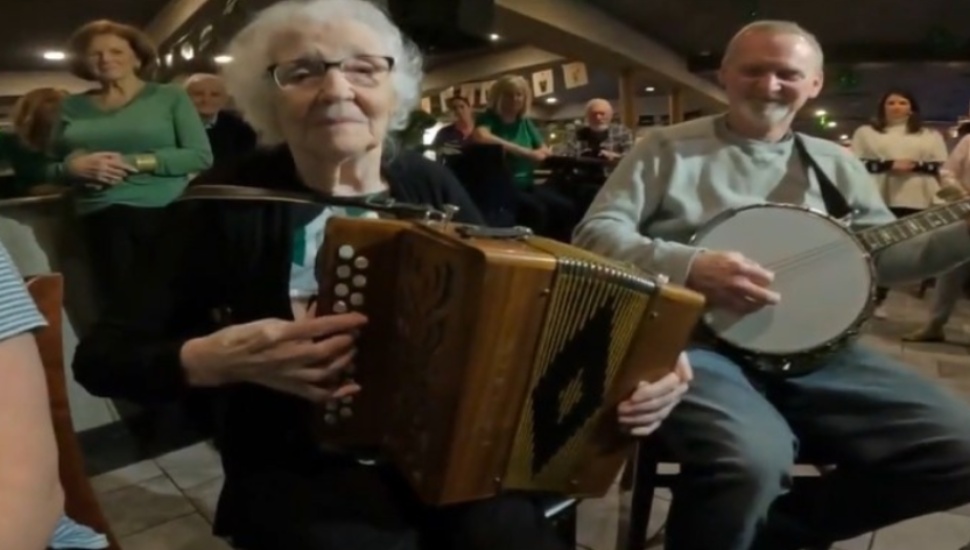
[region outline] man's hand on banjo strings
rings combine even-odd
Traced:
[[[711,307],[726,309],[742,315],[756,311],[768,305],[778,304],[781,295],[769,288],[774,280],[774,274],[758,264],[735,252],[704,251],[697,255],[691,266],[686,283],[688,287],[705,295]]]

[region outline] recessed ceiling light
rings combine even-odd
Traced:
[[[849,138],[850,137],[846,134],[842,134],[840,137],[841,140],[848,140]]]
[[[646,93],[647,92],[654,92],[655,90],[656,89],[652,86],[649,86],[645,88]]]
[[[835,128],[837,125],[838,124],[834,121],[830,121],[827,123],[827,127],[831,128]]]
[[[556,97],[547,97],[545,101],[546,103],[553,104],[557,102],[558,101]]]
[[[816,111],[815,114],[817,117],[822,117],[827,115],[828,114],[826,110],[822,109],[820,109]]]
[[[501,38],[500,35],[494,33],[490,33],[492,34],[489,34],[489,39],[492,41],[496,41],[500,39]]]
[[[47,51],[42,54],[44,59],[52,61],[58,61],[66,59],[66,54],[61,51]]]
[[[227,64],[232,62],[233,61],[233,57],[228,55],[219,55],[214,57],[214,61],[219,64]]]

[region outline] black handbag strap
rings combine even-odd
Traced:
[[[806,169],[814,172],[820,189],[821,195],[827,211],[829,215],[839,219],[844,218],[854,212],[843,195],[831,180],[818,165],[808,152],[801,137],[795,134],[794,139],[794,146],[802,164]]]

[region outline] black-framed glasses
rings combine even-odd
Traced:
[[[307,87],[319,86],[323,81],[328,71],[332,68],[338,69],[351,84],[368,87],[378,84],[382,76],[390,72],[394,66],[394,58],[388,56],[366,55],[357,55],[337,61],[328,61],[318,58],[302,58],[270,66],[267,70],[270,76],[280,88]]]

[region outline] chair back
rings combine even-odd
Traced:
[[[472,200],[482,213],[487,224],[492,227],[510,227],[516,224],[516,207],[515,188],[511,172],[505,161],[505,152],[500,145],[470,144],[462,147],[461,153],[443,156],[443,162],[454,174],[469,194]]]
[[[103,513],[87,474],[81,448],[76,436],[72,419],[65,375],[62,328],[63,280],[61,274],[44,274],[30,277],[25,280],[29,292],[48,325],[35,334],[45,373],[52,419],[59,455],[59,476],[65,496],[65,513],[73,520],[107,536],[110,544],[109,550],[121,550]]]

